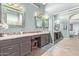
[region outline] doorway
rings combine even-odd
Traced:
[[[78,38],[79,36],[79,14],[74,14],[76,15],[72,15],[70,19],[70,37]]]

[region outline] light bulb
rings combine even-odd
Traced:
[[[48,16],[46,15],[43,16],[44,19],[48,19]]]
[[[35,12],[35,16],[37,16],[37,12]]]
[[[14,4],[13,3],[14,7],[18,7],[18,4]]]
[[[18,8],[23,9],[23,7],[21,6]]]

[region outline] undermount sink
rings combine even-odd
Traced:
[[[5,37],[9,35],[0,33],[0,37]]]

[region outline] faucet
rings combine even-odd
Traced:
[[[22,30],[21,32],[20,30],[20,34],[23,34]]]

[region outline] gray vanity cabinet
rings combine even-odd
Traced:
[[[41,47],[46,45],[47,43],[48,45],[49,35],[50,34],[42,34],[41,37]]]
[[[0,55],[3,56],[24,56],[31,55],[32,49],[32,44],[31,43],[33,39],[39,40],[38,41],[38,43],[39,47],[46,46],[44,45],[48,44],[49,34],[48,33],[46,34],[47,33],[38,35],[30,36],[25,36],[17,38],[12,38],[14,39],[10,38],[8,40],[8,38],[1,40],[0,41]]]
[[[0,43],[0,55],[3,56],[21,56],[19,55],[23,56],[26,55],[31,54],[31,37],[27,36],[25,37],[23,37],[11,39],[1,40]]]
[[[0,41],[0,55],[3,56],[9,56],[13,54],[15,57],[17,55],[18,57],[19,53],[19,39],[17,38],[13,39],[9,39],[3,40]]]
[[[27,37],[23,37],[20,41],[20,49],[21,47],[20,52],[21,56],[25,56],[26,55],[31,54],[31,37],[29,36]]]
[[[48,44],[49,42],[49,34],[45,34],[45,44]]]
[[[14,54],[16,56],[17,55],[18,57],[19,53],[19,44],[15,44],[13,45],[9,45],[5,47],[3,47],[1,48],[1,52],[2,54],[0,55],[4,56],[8,56],[12,54]]]

